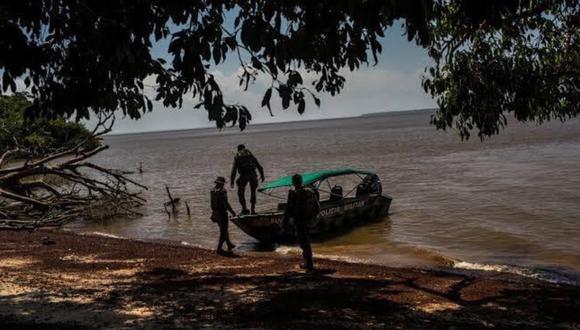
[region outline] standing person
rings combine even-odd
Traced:
[[[210,199],[212,212],[211,220],[219,225],[220,233],[219,240],[216,252],[222,255],[224,251],[222,247],[224,242],[227,244],[229,253],[236,246],[230,241],[229,236],[228,225],[229,221],[227,212],[229,211],[234,217],[236,215],[228,201],[225,186],[226,181],[224,177],[218,176],[215,181],[215,186],[211,191]]]
[[[239,174],[237,182],[235,181],[238,187],[238,195],[239,201],[242,207],[242,214],[246,214],[250,213],[247,208],[245,196],[245,189],[248,183],[250,184],[251,194],[250,203],[251,201],[251,214],[255,214],[256,194],[256,190],[258,186],[258,180],[256,170],[259,172],[262,182],[264,181],[264,173],[262,167],[254,155],[241,143],[237,148],[237,153],[235,157],[231,173],[231,187],[234,188],[234,181],[237,173]]]
[[[312,272],[314,269],[312,257],[312,252],[309,234],[309,226],[318,215],[320,208],[319,201],[316,194],[312,188],[303,186],[303,181],[301,175],[295,174],[292,178],[294,189],[289,191],[283,222],[286,227],[290,217],[293,218],[295,226],[297,238],[301,247],[304,261],[304,269],[308,272]]]

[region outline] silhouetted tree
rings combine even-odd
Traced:
[[[277,93],[285,110],[293,103],[299,113],[305,112],[307,95],[318,105],[317,92],[338,94],[344,86],[343,69],[355,70],[375,60],[382,50],[379,40],[397,19],[404,25],[408,40],[429,48],[435,63],[423,85],[439,102],[441,109],[432,121],[440,128],[456,125],[464,137],[468,137],[468,128],[476,126],[482,136],[496,133],[506,111],[515,111],[519,120],[561,118],[577,114],[578,78],[570,76],[578,70],[578,10],[578,1],[528,0],[344,0],[322,1],[215,0],[179,1],[130,0],[116,3],[96,0],[19,0],[0,3],[0,62],[2,91],[16,90],[16,79],[21,78],[35,100],[28,112],[32,115],[89,117],[90,112],[101,113],[119,109],[133,119],[152,109],[152,102],[144,93],[144,78],[154,75],[156,99],[168,107],[180,107],[185,94],[196,96],[218,127],[231,123],[243,129],[252,116],[245,106],[225,104],[221,89],[210,72],[212,65],[221,63],[231,56],[238,59],[243,71],[239,81],[246,89],[259,73],[272,77],[272,85],[264,91],[262,106],[270,108],[271,94]],[[168,38],[169,60],[151,57],[152,44]],[[312,89],[306,87],[302,76],[305,71],[316,77]],[[564,32],[561,43],[556,42],[558,32]],[[563,105],[549,105],[554,101]]]
[[[512,113],[517,120],[542,122],[553,119],[564,120],[578,115],[580,111],[580,0],[474,1],[463,0],[437,3],[431,29],[432,42],[428,52],[435,62],[423,81],[423,86],[438,102],[440,108],[431,121],[439,128],[455,127],[462,138],[468,138],[472,129],[476,128],[480,138],[496,134],[507,124],[506,113]]]

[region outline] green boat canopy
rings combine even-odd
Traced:
[[[315,182],[323,180],[332,177],[353,174],[371,175],[376,174],[369,171],[355,170],[348,168],[342,168],[340,169],[335,169],[325,170],[310,172],[300,173],[303,179],[303,185],[309,185]],[[292,186],[292,175],[288,176],[285,176],[269,182],[265,184],[258,190],[262,192],[273,189],[283,187]]]

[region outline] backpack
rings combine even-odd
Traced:
[[[239,171],[245,173],[254,171],[257,167],[256,161],[254,156],[253,155],[249,150],[245,149],[241,151],[236,155]]]
[[[210,199],[211,209],[212,211],[216,211],[220,210],[221,206],[220,199],[220,194],[224,193],[223,192],[219,190],[211,190]]]
[[[320,204],[317,197],[315,192],[310,188],[305,187],[295,191],[295,204],[297,208],[296,212],[298,216],[306,218],[313,218],[317,216],[320,211]]]

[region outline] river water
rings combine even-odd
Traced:
[[[376,171],[383,181],[384,189],[393,199],[390,215],[379,222],[360,227],[334,238],[314,243],[313,248],[317,256],[398,266],[443,267],[508,271],[551,280],[580,283],[580,119],[564,123],[552,122],[542,126],[512,122],[500,135],[482,142],[476,136],[464,143],[452,132],[437,131],[429,122],[429,112],[415,111],[347,119],[250,126],[244,133],[234,128],[220,132],[210,129],[109,136],[105,142],[111,146],[95,160],[98,164],[134,171],[142,161],[144,173],[132,177],[151,188],[143,194],[148,201],[141,217],[133,219],[111,219],[100,222],[79,222],[68,225],[68,229],[155,241],[173,241],[215,249],[217,228],[209,219],[209,190],[216,175],[229,176],[236,145],[243,142],[256,155],[265,168],[267,180],[297,172],[346,166]],[[167,199],[165,185],[169,186],[174,195],[191,206],[191,217],[187,216],[183,203],[177,218],[169,218],[162,205]],[[256,241],[231,225],[231,237],[241,250],[249,251],[257,249]],[[261,194],[258,201],[263,209],[277,201]],[[277,253],[297,253],[297,247],[278,246]],[[236,194],[232,190],[229,194],[232,205],[239,210]]]

